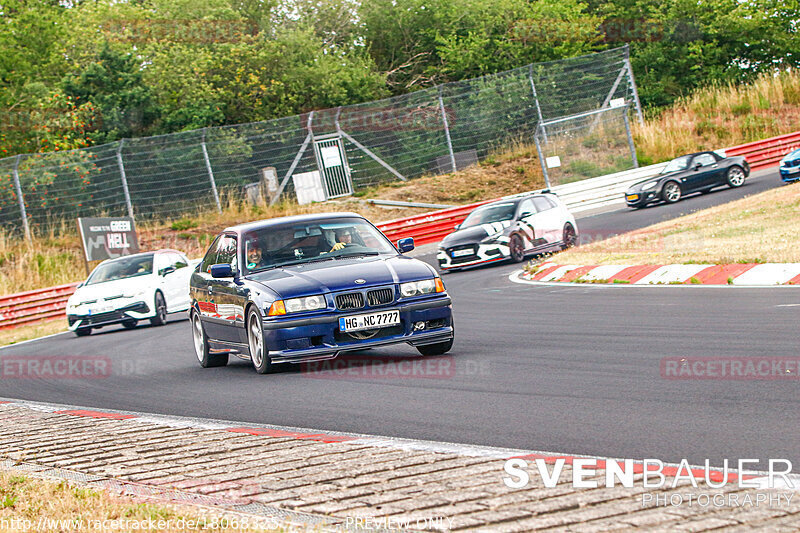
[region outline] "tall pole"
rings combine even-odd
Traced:
[[[632,159],[634,168],[639,168],[638,160],[634,143],[631,131],[630,124],[628,116],[628,111],[627,106],[623,114],[627,137]]]
[[[539,123],[543,123],[543,116],[541,110],[540,104],[534,82],[533,75],[533,65],[529,65],[529,79],[536,108],[538,117]],[[543,131],[544,137],[544,141],[547,142],[546,131]]]
[[[539,160],[543,171],[544,180],[545,180],[546,189],[550,189],[550,182],[545,158],[543,156],[538,137],[539,129],[544,127],[540,124],[537,128],[534,138],[535,143]]]
[[[222,210],[219,196],[208,153],[206,143],[206,132],[207,128],[203,128],[201,145],[205,163],[207,170],[213,194],[219,212],[221,215]]]
[[[21,159],[21,155],[16,155],[13,172],[14,183],[22,219],[25,238],[29,243],[32,241],[29,224],[27,216],[23,194],[21,187],[18,170],[19,164]]]
[[[440,106],[445,132],[447,144],[451,161],[452,168],[452,172],[456,172],[456,162],[453,149],[452,144],[447,116],[445,108],[443,103],[442,92],[442,88],[441,84],[438,88],[438,101]]]
[[[633,97],[635,107],[639,124],[642,125],[644,124],[642,111],[637,89],[630,61],[629,45],[625,45],[625,63],[630,87]]]
[[[125,139],[120,140],[116,155],[121,178],[124,195],[129,217],[133,219],[134,217],[127,179],[122,157],[122,150]]]

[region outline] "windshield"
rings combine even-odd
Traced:
[[[386,254],[397,255],[397,251],[383,235],[365,220],[357,218],[340,218],[332,221],[315,220],[307,222],[265,227],[244,234],[246,269],[250,272],[273,268],[319,261],[334,260],[341,258]]]
[[[670,161],[667,165],[661,172],[661,174],[665,174],[677,171],[684,170],[688,167],[690,156],[683,156]]]
[[[153,270],[153,254],[147,254],[121,258],[100,265],[95,269],[87,280],[86,285],[95,284],[120,279],[146,275],[151,274]]]
[[[460,229],[478,225],[509,220],[513,219],[516,208],[516,203],[505,203],[503,204],[493,204],[488,206],[480,207],[473,211],[464,221],[461,225]]]

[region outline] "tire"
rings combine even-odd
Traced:
[[[512,262],[517,263],[521,262],[525,259],[524,246],[521,237],[515,233],[511,238],[509,242],[510,258]]]
[[[670,204],[675,203],[681,199],[682,193],[680,186],[677,182],[673,181],[668,181],[664,186],[662,192],[662,198],[665,202]]]
[[[261,318],[258,312],[252,308],[248,313],[247,324],[247,335],[251,358],[254,368],[258,374],[266,374],[274,367],[271,363],[266,345],[264,341]]]
[[[74,332],[76,336],[81,337],[87,336],[91,335],[92,331],[92,328],[88,327],[86,328],[77,328]]]
[[[564,228],[562,237],[563,245],[562,249],[565,250],[572,247],[576,245],[577,239],[577,234],[574,228],[571,223],[567,223]]]
[[[150,323],[154,326],[161,326],[167,323],[167,311],[166,303],[162,294],[160,291],[157,291],[155,297],[155,304],[156,316],[150,319]]]
[[[743,169],[737,165],[732,165],[726,173],[726,179],[728,186],[732,188],[736,188],[740,187],[744,184],[745,180],[745,175]]]
[[[131,320],[126,320],[122,322],[122,326],[126,329],[134,329],[137,325],[138,321],[134,319],[129,319]]]
[[[193,342],[196,356],[202,368],[218,367],[225,366],[228,362],[228,354],[213,354],[209,353],[208,339],[199,316],[196,312],[192,312],[190,320],[191,321]]]

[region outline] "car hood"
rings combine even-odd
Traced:
[[[320,262],[274,269],[248,275],[247,279],[258,283],[277,293],[281,299],[331,292],[412,281],[433,277],[436,271],[424,262],[404,256],[367,257]],[[356,283],[357,278],[365,282],[360,284]]]
[[[445,248],[467,244],[474,244],[479,242],[488,236],[511,227],[511,221],[504,221],[488,224],[483,224],[458,230],[446,236],[441,242],[441,246]]]
[[[71,302],[78,303],[94,300],[114,298],[125,295],[130,295],[143,289],[149,289],[152,283],[153,274],[150,275],[142,276],[109,281],[90,285],[80,286],[70,298]]]
[[[629,186],[628,190],[640,190],[643,185],[654,181],[661,182],[665,178],[671,177],[680,174],[685,171],[676,171],[666,174],[658,174],[649,178],[640,181],[633,184]]]

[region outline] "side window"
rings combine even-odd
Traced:
[[[712,165],[716,162],[715,158],[710,154],[704,154],[696,155],[693,162],[693,166],[699,163],[703,166],[707,166]]]
[[[558,207],[556,203],[552,198],[548,197],[544,197],[546,201],[550,204],[552,208]]]
[[[237,239],[231,236],[223,236],[219,244],[216,260],[216,264],[229,263],[234,271],[238,271],[237,250]]]
[[[218,246],[220,243],[222,236],[218,236],[209,248],[201,264],[201,271],[208,273],[211,265],[216,264],[216,261]]]
[[[520,219],[524,213],[528,213],[535,214],[537,211],[532,200],[530,199],[525,199],[521,204],[519,209],[519,213]]]
[[[173,265],[175,266],[176,270],[182,268],[188,267],[188,259],[184,256],[180,254],[172,254]]]
[[[548,201],[543,197],[533,197],[533,202],[539,212],[545,211],[551,209],[552,207]]]

